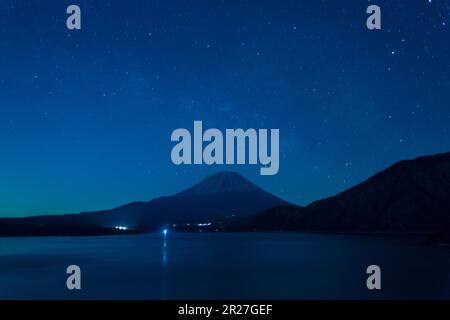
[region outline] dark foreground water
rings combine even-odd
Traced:
[[[311,299],[384,298],[450,298],[450,248],[422,245],[419,238],[404,237],[245,233],[235,234],[201,234],[173,233],[168,235],[165,248],[162,235],[156,234],[132,236],[84,237],[0,238],[0,299],[226,299]],[[66,267],[72,264],[78,264],[82,270],[82,291],[70,291],[66,289]],[[382,290],[374,292],[366,289],[366,267],[372,264],[380,265],[382,273]]]

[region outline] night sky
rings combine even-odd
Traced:
[[[366,9],[372,1],[300,0],[182,1],[178,0],[124,1],[22,1],[2,0],[0,6],[0,216],[65,213],[109,208],[129,202],[173,194],[199,181],[206,175],[223,170],[237,171],[267,190],[291,202],[302,205],[345,190],[399,160],[450,150],[450,1],[420,0],[373,1],[382,8],[382,30],[369,31],[366,27]],[[177,128],[193,129],[193,120],[202,120],[204,128],[280,128],[280,172],[274,176],[259,176],[260,165],[234,166],[175,166],[171,161],[171,132]],[[66,28],[66,7],[71,4],[80,5],[82,12],[82,29],[70,31]]]

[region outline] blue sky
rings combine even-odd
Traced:
[[[202,2],[190,1],[75,1],[82,9],[82,30],[68,31],[65,26],[67,1],[7,1],[0,3],[0,204],[0,216],[20,216],[47,213],[51,214],[110,208],[130,201],[146,200],[180,191],[212,173],[223,170],[235,170],[269,191],[289,201],[303,205],[346,189],[398,160],[450,150],[450,78],[449,1],[376,1],[382,7],[382,30],[370,31],[366,28],[366,9],[371,1],[215,1]],[[205,128],[280,128],[280,172],[274,176],[259,176],[259,166],[175,166],[170,160],[171,132],[177,128],[193,128],[193,120],[202,120]]]

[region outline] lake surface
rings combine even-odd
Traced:
[[[82,237],[0,238],[0,299],[333,299],[450,298],[450,248],[424,245],[418,237],[322,235],[287,233],[172,233],[167,236],[165,247],[162,235],[154,234],[126,236]],[[82,272],[82,290],[69,291],[66,287],[66,267],[73,264],[80,265]],[[366,287],[366,267],[372,264],[380,265],[382,290],[370,292]]]

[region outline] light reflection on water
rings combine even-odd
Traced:
[[[163,267],[162,276],[162,299],[169,299],[168,290],[169,290],[168,285],[168,259],[168,255],[167,238],[165,233],[164,236],[162,250],[162,269]]]
[[[165,238],[160,234],[125,236],[89,237],[0,238],[0,299],[44,299],[48,298],[65,299],[249,299],[299,299],[394,298],[450,298],[449,284],[450,276],[450,248],[421,245],[419,239],[410,237],[320,235],[307,234],[221,233],[207,234],[172,233]],[[366,276],[365,270],[369,264],[377,264],[381,266],[383,289],[379,292],[370,292],[365,288]],[[66,275],[65,270],[69,264],[78,264],[82,270],[82,291],[76,292],[65,289]]]

